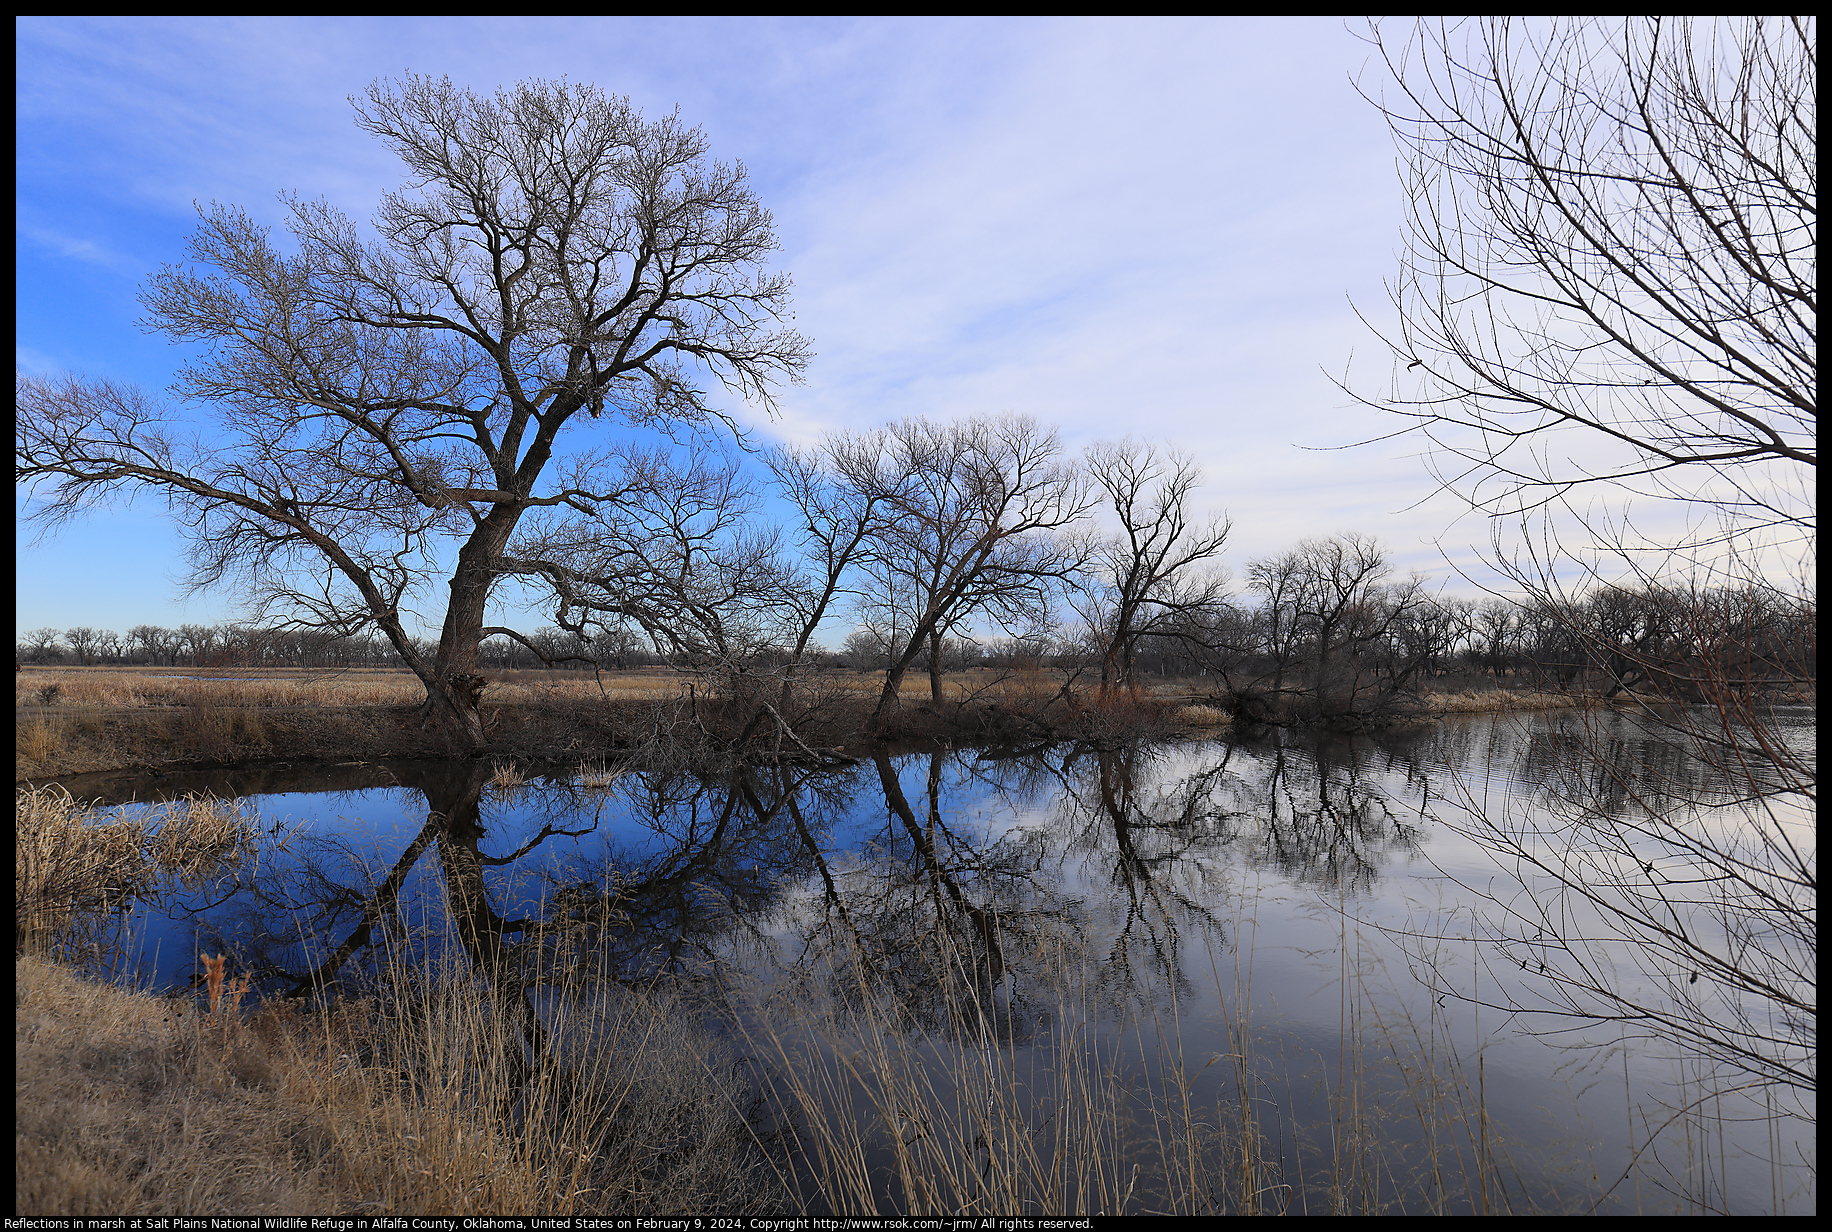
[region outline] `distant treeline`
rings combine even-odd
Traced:
[[[1816,654],[1815,605],[1771,592],[1601,587],[1571,602],[1523,604],[1431,596],[1420,578],[1390,584],[1365,540],[1319,540],[1249,567],[1250,597],[1206,607],[1176,626],[1137,639],[1130,677],[1211,679],[1220,690],[1326,712],[1371,712],[1429,679],[1454,674],[1486,676],[1543,688],[1700,694],[1714,682],[1739,687],[1813,679]],[[385,638],[227,624],[133,627],[125,633],[88,627],[31,629],[16,646],[20,663],[231,668],[400,667],[401,659]],[[550,626],[520,642],[497,636],[483,642],[483,663],[494,670],[700,668],[693,655],[660,653],[630,631],[608,631],[591,640]],[[1098,671],[1105,643],[1098,632],[1065,624],[1027,636],[942,640],[940,669]],[[816,667],[881,673],[890,666],[899,631],[866,622],[838,650],[804,649],[800,662]],[[791,653],[764,648],[749,661],[762,670]],[[927,651],[914,666],[927,671]]]

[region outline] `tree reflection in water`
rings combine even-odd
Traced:
[[[1403,880],[1435,873],[1390,874],[1426,852],[1424,822],[1455,804],[1454,778],[1472,792],[1499,788],[1556,816],[1558,800],[1584,798],[1592,810],[1645,809],[1656,784],[1680,782],[1685,766],[1650,763],[1609,790],[1571,777],[1557,721],[1543,721],[1525,739],[1498,724],[1462,723],[1410,740],[1272,739],[1258,744],[1059,746],[1016,755],[960,751],[877,757],[861,765],[739,764],[715,774],[626,772],[606,787],[560,775],[505,792],[478,763],[394,767],[386,779],[412,793],[421,826],[382,852],[324,826],[313,859],[269,861],[240,898],[241,918],[213,917],[244,964],[286,991],[369,988],[398,955],[459,955],[489,1019],[515,1030],[514,1083],[527,1085],[565,1063],[556,1023],[620,990],[669,988],[700,1024],[744,1038],[761,1025],[784,1031],[851,1030],[869,1017],[922,1065],[997,1048],[1061,1057],[1070,1028],[1117,1037],[1124,1023],[1183,1023],[1205,998],[1212,1013],[1217,957],[1276,970],[1289,998],[1328,996],[1337,961],[1303,958],[1297,933],[1316,924],[1303,905],[1312,899],[1344,928],[1364,904],[1396,920],[1409,911]],[[1243,1101],[1251,1074],[1224,1083],[1220,1066],[1205,1076],[1211,1099]],[[1227,1054],[1231,1041],[1211,1033],[1196,1047]],[[1628,743],[1623,765],[1654,756]],[[1261,954],[1244,928],[1256,918]]]
[[[394,766],[393,782],[421,797],[426,820],[391,862],[374,866],[350,839],[322,830],[310,858],[269,864],[218,926],[250,969],[290,995],[370,983],[388,954],[462,952],[496,1021],[515,1026],[528,1059],[508,1058],[517,1083],[534,1078],[552,1048],[536,1004],[543,990],[576,996],[593,986],[647,987],[667,978],[696,987],[708,1010],[735,1017],[730,981],[770,972],[778,992],[817,985],[840,1005],[889,1007],[905,1031],[973,1043],[1024,1044],[1066,999],[1102,1007],[1104,1018],[1171,1008],[1195,995],[1184,939],[1196,935],[1202,956],[1225,949],[1230,867],[1244,853],[1303,883],[1366,888],[1385,857],[1417,840],[1349,761],[1295,756],[1283,749],[1250,759],[1219,745],[1214,758],[1169,776],[1166,750],[1142,745],[1046,749],[1018,759],[939,751],[843,768],[737,765],[721,776],[628,772],[607,790],[556,777],[507,794],[490,788],[491,768],[479,761]],[[960,802],[1000,801],[1055,795],[1045,824],[994,824]],[[510,849],[490,841],[520,831]]]

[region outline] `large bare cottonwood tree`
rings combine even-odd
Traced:
[[[405,187],[384,197],[368,232],[323,202],[289,197],[291,243],[283,245],[239,208],[205,208],[186,263],[161,269],[143,291],[148,326],[202,349],[173,387],[213,417],[205,436],[193,438],[169,410],[137,390],[81,378],[18,378],[17,471],[41,499],[32,516],[50,526],[97,502],[142,488],[164,495],[191,538],[194,587],[239,581],[257,607],[327,631],[381,630],[426,687],[426,715],[459,750],[482,746],[478,644],[488,635],[525,636],[484,624],[490,592],[508,574],[541,583],[546,562],[504,555],[529,511],[544,511],[543,534],[567,522],[583,537],[629,493],[628,454],[614,447],[631,429],[696,430],[729,426],[706,386],[768,404],[779,381],[798,378],[808,356],[806,341],[784,325],[790,282],[762,266],[778,244],[741,166],[712,160],[703,135],[672,116],[652,121],[590,85],[529,81],[485,98],[445,81],[412,75],[353,100],[357,125],[385,141],[408,167]],[[408,604],[428,600],[444,609],[436,649],[424,650],[410,637]]]

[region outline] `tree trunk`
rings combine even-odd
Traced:
[[[908,659],[893,664],[888,671],[886,679],[872,717],[875,721],[898,701],[901,681],[907,669]]]
[[[932,701],[939,702],[943,700],[942,635],[938,632],[930,634],[929,669]]]
[[[470,673],[447,672],[427,684],[427,698],[421,709],[424,723],[440,733],[442,740],[453,753],[472,753],[485,751],[488,744],[483,725],[480,706],[481,695],[487,683],[484,677]]]
[[[924,631],[913,634],[901,655],[893,661],[887,672],[887,677],[872,717],[876,720],[899,700],[901,682],[927,636]]]
[[[488,746],[480,709],[481,695],[488,682],[479,672],[481,634],[489,592],[496,575],[489,565],[500,553],[518,515],[502,506],[476,530],[462,550],[450,584],[451,595],[431,676],[425,682],[428,695],[421,711],[424,722],[434,727],[453,754],[482,753]]]

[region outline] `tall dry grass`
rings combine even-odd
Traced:
[[[16,728],[16,752],[19,757],[33,763],[46,763],[61,755],[69,744],[71,725],[61,718],[49,717],[26,718],[22,716]]]
[[[549,1010],[556,1058],[535,1083],[517,1086],[505,1114],[500,1097],[515,1068],[504,1059],[521,1045],[467,966],[396,971],[382,995],[350,999],[320,1010],[279,1000],[237,1013],[234,978],[223,980],[207,1014],[187,998],[156,997],[90,982],[38,957],[16,960],[16,1058],[23,1099],[16,1118],[16,1211],[32,1215],[342,1214],[349,1215],[695,1214],[783,1210],[787,1192],[747,1122],[742,1061],[668,996],[600,988]]]
[[[1582,699],[1564,693],[1490,689],[1423,693],[1423,699],[1428,710],[1435,714],[1456,714],[1534,711],[1564,709],[1583,704]]]
[[[283,1001],[236,1012],[236,983],[214,959],[208,1014],[201,1005],[85,983],[60,967],[22,956],[17,969],[20,1078],[36,1095],[19,1119],[18,1210],[31,1214],[282,1212],[569,1215],[823,1213],[934,1215],[1523,1213],[1526,1208],[1471,1075],[1433,1027],[1389,1022],[1348,985],[1343,1053],[1297,1075],[1249,1021],[1250,988],[1224,1002],[1222,1046],[1188,1054],[1175,1001],[1117,1019],[1085,992],[1066,989],[1050,1011],[1028,1006],[1029,1029],[970,995],[955,997],[951,1029],[924,1033],[883,997],[836,998],[809,989],[739,1010],[737,1033],[707,1027],[708,1005],[668,989],[585,982],[537,998],[551,1045],[544,1064],[531,1064],[517,1022],[469,963],[386,961],[361,993],[318,1009]],[[1304,1124],[1289,1103],[1294,1081],[1322,1089],[1323,1113]]]
[[[18,948],[78,964],[105,962],[111,957],[110,931],[119,913],[136,901],[150,899],[172,884],[195,889],[234,869],[255,850],[259,819],[245,803],[207,796],[186,798],[135,814],[123,809],[101,810],[78,804],[64,789],[54,786],[16,792],[16,933]]]
[[[425,699],[424,686],[408,672],[288,673],[249,679],[226,676],[205,678],[178,667],[164,671],[38,668],[17,673],[15,705],[23,711],[44,710],[40,695],[47,688],[58,687],[57,706],[120,709],[171,709],[203,706],[224,709],[417,705]],[[483,698],[486,704],[566,703],[593,700],[661,700],[680,696],[692,677],[663,669],[601,674],[516,671],[489,674],[490,684]]]
[[[54,683],[60,685],[59,706],[121,709],[194,707],[200,705],[228,708],[352,705],[396,705],[423,700],[425,690],[407,673],[352,674],[335,676],[276,676],[261,679],[203,678],[188,675],[184,669],[169,669],[169,675],[162,672],[98,669],[77,670],[31,669],[17,674],[16,701],[21,709],[33,705],[38,691]]]
[[[293,672],[257,679],[196,677],[184,669],[33,668],[16,674],[16,706],[24,716],[48,714],[48,703],[60,708],[159,709],[211,707],[219,709],[418,705],[424,698],[423,685],[405,671]],[[691,685],[705,695],[705,682],[689,673],[654,668],[601,674],[517,670],[491,673],[485,704],[562,704],[597,700],[665,700],[683,696]],[[1061,671],[1030,670],[950,672],[943,680],[944,701],[988,700],[1012,704],[1039,702],[1057,694],[1065,683]],[[1445,714],[1565,708],[1580,703],[1569,694],[1494,688],[1426,691],[1428,709]],[[802,682],[830,693],[872,699],[882,690],[882,673],[828,670],[804,674]],[[930,700],[931,686],[926,675],[910,675],[901,684],[899,695],[906,703]],[[1151,687],[1150,694],[1170,698],[1188,694],[1198,682],[1166,680]],[[1184,721],[1203,721],[1198,714]]]
[[[259,820],[241,804],[204,797],[137,814],[83,807],[58,787],[16,793],[18,923],[16,1060],[22,1097],[17,1111],[17,1210],[36,1215],[288,1214],[303,1210],[356,1214],[694,1213],[779,1207],[786,1189],[763,1152],[742,1061],[674,997],[593,983],[540,994],[550,1053],[534,1066],[502,988],[478,975],[468,961],[426,963],[386,954],[356,995],[318,1006],[276,999],[242,1010],[251,977],[226,971],[224,956],[200,955],[207,998],[144,995],[102,980],[120,909],[172,885],[201,886],[253,853]]]
[[[1385,1012],[1364,971],[1345,966],[1343,1043],[1335,1055],[1295,1055],[1286,1041],[1253,1023],[1250,961],[1227,978],[1210,955],[1218,998],[1207,1010],[1199,1052],[1189,1049],[1179,1000],[1147,1002],[1117,1015],[1089,977],[1063,983],[1051,1004],[1014,1007],[962,983],[948,992],[944,1031],[915,1030],[910,1016],[882,995],[860,995],[862,971],[831,972],[778,993],[748,1016],[750,1050],[769,1059],[766,1084],[776,1107],[802,1130],[800,1166],[809,1211],[849,1215],[1014,1216],[1526,1213],[1567,1204],[1569,1196],[1533,1189],[1486,1110],[1480,1063],[1451,1044],[1448,1023]]]
[[[993,1021],[976,1041],[972,1023],[962,1035],[911,1034],[897,1008],[875,999],[820,1013],[799,1030],[768,1019],[752,1033],[751,1047],[769,1057],[771,1097],[803,1131],[804,1192],[811,1208],[827,1214],[980,1216],[1243,1213],[1247,1207],[1228,1191],[1231,1167],[1223,1126],[1234,1119],[1228,1108],[1192,1099],[1191,1073],[1172,1056],[1146,1057],[1098,1027],[1090,1005],[1061,1005],[1050,1049],[1019,1046]],[[977,1008],[963,1002],[950,1008],[977,1018]]]

